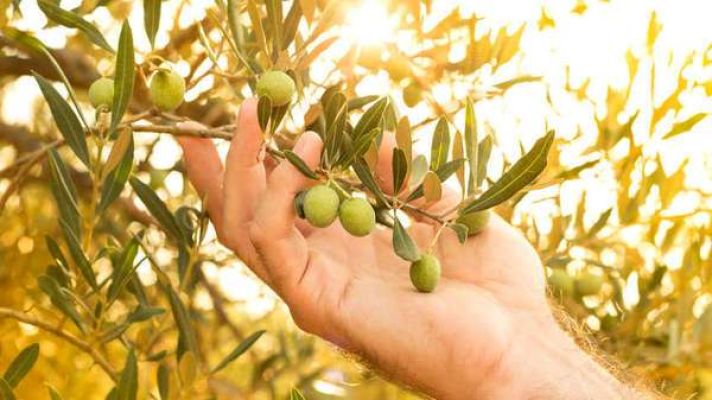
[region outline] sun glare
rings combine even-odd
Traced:
[[[392,16],[390,16],[383,2],[376,0],[364,0],[360,5],[356,7],[350,12],[343,30],[345,38],[355,43],[362,45],[370,45],[380,43],[391,40],[395,32],[396,27],[396,23]]]

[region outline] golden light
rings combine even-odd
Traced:
[[[364,0],[362,3],[350,11],[343,29],[344,38],[353,43],[361,45],[371,45],[386,42],[393,39],[396,28],[396,21],[394,17],[390,15],[383,2],[376,0]]]

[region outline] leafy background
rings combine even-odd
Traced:
[[[124,19],[133,30],[136,63],[146,68],[158,56],[173,62],[189,85],[185,103],[174,114],[213,127],[228,127],[241,98],[248,96],[251,73],[231,46],[232,26],[241,26],[246,58],[295,70],[301,95],[281,126],[288,136],[308,125],[308,107],[318,101],[324,89],[340,81],[347,96],[389,95],[397,113],[410,119],[416,153],[428,154],[437,120],[445,116],[454,131],[464,131],[466,99],[473,99],[478,136],[493,138],[487,176],[495,179],[550,128],[557,133],[546,171],[526,194],[498,207],[497,212],[521,228],[540,251],[550,274],[555,268],[575,277],[587,271],[605,279],[598,294],[556,296],[579,325],[628,369],[655,382],[664,392],[683,398],[712,396],[712,285],[710,281],[712,190],[712,121],[707,116],[712,106],[712,29],[705,19],[711,10],[704,1],[591,1],[529,2],[409,1],[404,2],[301,0],[299,24],[288,23],[295,2],[282,2],[285,22],[274,21],[274,1],[81,1],[52,1],[0,1],[0,51],[0,205],[0,371],[31,343],[40,343],[38,361],[14,391],[19,399],[49,396],[42,385],[51,385],[65,398],[104,398],[115,384],[86,351],[21,318],[29,316],[77,336],[96,349],[119,374],[130,357],[119,339],[96,345],[96,337],[86,337],[51,304],[38,279],[53,261],[44,239],[63,235],[50,183],[55,164],[43,160],[22,171],[15,166],[61,136],[31,71],[40,75],[63,96],[67,93],[49,59],[16,39],[11,29],[31,33],[52,49],[88,119],[94,115],[86,100],[86,89],[100,74],[114,74],[115,54]],[[183,396],[234,398],[283,398],[296,386],[309,398],[406,398],[416,396],[380,378],[294,326],[285,307],[231,254],[217,243],[210,228],[197,256],[202,277],[194,289],[176,295],[186,310],[207,363],[214,366],[254,332],[266,331],[248,351],[214,375],[196,370],[195,361],[167,362],[173,387],[188,387]],[[176,304],[160,291],[155,266],[176,276],[177,249],[135,194],[153,189],[172,212],[188,205],[200,208],[200,201],[184,178],[179,149],[169,133],[134,132],[134,172],[137,177],[99,218],[93,241],[99,246],[117,240],[129,249],[129,235],[145,228],[142,246],[135,248],[138,274],[152,305],[168,311]],[[130,325],[121,338],[143,349],[154,342],[156,351],[174,349],[180,325],[166,312]],[[56,154],[65,160],[84,213],[96,195],[83,163],[64,148]],[[156,353],[138,353],[139,398],[157,394],[158,363],[146,360]],[[139,72],[127,116],[148,110],[144,76]],[[106,319],[117,326],[134,307],[134,300],[121,295]],[[294,30],[294,41],[284,53],[270,54],[276,32]],[[62,9],[91,23],[79,30],[60,25]],[[95,262],[97,275],[106,277],[113,269],[109,256]],[[145,18],[143,9],[154,10],[161,4],[160,18]],[[147,33],[156,31],[153,50]],[[223,154],[227,143],[216,140]]]

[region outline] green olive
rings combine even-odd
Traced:
[[[566,271],[559,269],[554,269],[548,279],[548,283],[552,286],[553,291],[558,295],[571,296],[574,292],[575,288],[574,285],[574,281],[572,277],[566,273]]]
[[[374,209],[368,201],[362,198],[352,198],[344,201],[339,208],[339,219],[343,228],[352,235],[359,237],[368,235],[374,229],[376,220]]]
[[[601,289],[603,282],[603,276],[597,275],[590,273],[584,273],[576,279],[575,284],[576,289],[577,293],[583,296],[593,295],[598,294]]]
[[[485,210],[463,215],[458,218],[456,222],[460,223],[468,227],[468,235],[470,236],[475,235],[479,233],[486,227],[489,222],[491,214],[491,210]]]
[[[153,75],[150,80],[150,93],[153,104],[162,111],[171,111],[176,109],[184,100],[185,89],[185,81],[178,73],[172,70],[162,69],[158,69]]]
[[[256,92],[259,97],[268,97],[271,101],[273,107],[283,106],[289,103],[292,99],[296,91],[295,83],[289,75],[281,71],[274,70],[263,73],[260,77],[256,85]]]
[[[316,227],[328,227],[336,218],[338,213],[339,203],[339,196],[333,189],[326,185],[322,184],[309,189],[303,199],[303,209],[305,217],[310,224]]]
[[[111,108],[114,94],[114,81],[108,78],[102,77],[93,82],[88,89],[88,98],[93,107],[97,109],[101,107]]]
[[[433,291],[439,282],[441,274],[441,268],[439,260],[434,256],[430,254],[423,254],[420,259],[412,263],[410,267],[410,278],[413,285],[418,291],[428,293]]]

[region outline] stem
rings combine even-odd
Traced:
[[[34,326],[50,333],[68,342],[89,355],[93,358],[114,382],[118,382],[118,373],[103,355],[90,344],[61,329],[55,327],[44,321],[37,318],[15,310],[3,307],[0,307],[0,318],[11,318],[24,323]]]

